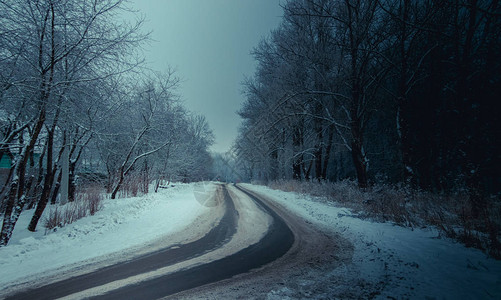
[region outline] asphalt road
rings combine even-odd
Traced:
[[[265,265],[284,255],[290,249],[294,242],[294,235],[283,219],[255,195],[237,187],[245,193],[272,217],[273,221],[269,229],[259,242],[221,259],[142,282],[117,289],[94,298],[107,299],[156,299],[214,282],[220,281]],[[187,244],[177,245],[139,257],[133,260],[104,268],[84,275],[74,277],[38,288],[25,291],[12,295],[6,299],[56,299],[108,283],[151,271],[202,255],[223,246],[236,232],[238,213],[226,187],[222,186],[226,211],[220,222],[210,232],[200,239]]]

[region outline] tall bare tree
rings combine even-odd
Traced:
[[[135,64],[131,59],[129,50],[143,39],[138,30],[140,23],[129,25],[113,21],[115,13],[123,8],[123,1],[101,1],[95,0],[73,1],[58,1],[48,0],[34,1],[1,1],[3,41],[9,48],[1,54],[11,55],[16,52],[21,60],[28,67],[27,76],[21,83],[11,82],[31,95],[28,106],[35,112],[26,130],[18,130],[24,126],[18,128],[16,139],[24,139],[25,135],[28,139],[22,144],[20,152],[13,164],[13,175],[6,189],[5,208],[0,245],[6,245],[26,201],[25,188],[25,176],[28,159],[38,141],[45,134],[44,127],[50,114],[52,120],[47,129],[50,135],[58,122],[60,108],[67,100],[65,96],[67,89],[79,82],[95,81],[119,73]],[[48,175],[47,186],[52,181]]]

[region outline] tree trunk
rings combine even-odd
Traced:
[[[332,147],[332,144],[334,132],[331,125],[331,127],[329,127],[329,132],[327,144],[325,149],[325,153],[324,157],[322,175],[322,177],[325,181],[327,178],[327,171],[330,158],[331,151]]]
[[[472,87],[471,78],[474,71],[474,66],[473,57],[475,56],[474,43],[475,36],[479,25],[477,21],[479,13],[478,0],[469,0],[467,3],[467,22],[464,43],[459,43],[463,54],[457,53],[460,58],[458,62],[458,74],[457,103],[463,113],[463,129],[462,138],[464,142],[460,144],[460,151],[464,153],[464,157],[462,160],[462,167],[466,180],[466,184],[469,190],[469,200],[471,204],[473,217],[477,218],[481,216],[481,213],[487,209],[487,202],[483,191],[482,184],[481,164],[482,156],[477,149],[479,143],[474,140],[482,134],[475,132],[475,128],[480,128],[478,113],[472,109],[476,102],[475,95],[472,94]]]
[[[117,192],[118,192],[123,182],[124,178],[124,169],[122,166],[120,170],[120,175],[119,180],[116,186],[113,190],[111,195],[111,199],[116,199]]]
[[[365,154],[363,153],[363,149],[357,142],[353,141],[352,144],[352,152],[351,150],[353,162],[356,170],[358,183],[359,187],[363,189],[363,188],[367,188],[368,184],[367,169],[367,164]]]
[[[322,147],[318,147],[315,152],[315,178],[319,181],[321,181],[323,178],[323,171],[322,166],[323,168],[322,161],[322,154],[323,150]]]
[[[38,222],[42,215],[46,207],[49,198],[54,176],[52,163],[53,149],[54,131],[50,130],[48,133],[47,148],[46,169],[46,173],[42,192],[35,211],[28,226],[28,230],[34,232],[36,229]]]
[[[307,164],[303,159],[302,163],[302,167],[304,176],[306,181],[310,180],[310,174],[313,163],[313,160],[310,160],[308,167],[306,167]]]
[[[49,199],[51,186],[53,181],[52,178],[53,178],[52,174],[47,173],[44,182],[44,184],[41,196],[36,208],[36,209],[32,217],[28,227],[28,230],[34,232],[36,229],[38,222],[42,215],[45,209]]]
[[[356,170],[358,183],[359,187],[363,189],[368,186],[368,178],[367,173],[368,165],[368,161],[364,152],[363,147],[363,141],[362,122],[359,116],[360,96],[360,86],[357,79],[355,82],[353,89],[352,99],[353,103],[350,111],[351,119],[351,136],[352,134],[351,143],[351,151],[353,163]]]
[[[51,204],[55,204],[57,200],[57,195],[58,197],[60,186],[61,188],[62,174],[62,168],[61,166],[57,167],[61,162],[61,160],[65,147],[67,147],[66,143],[67,139],[66,130],[63,135],[63,145],[59,151],[58,158],[58,160],[54,167],[53,172],[54,179],[57,172],[58,175],[53,188],[52,193],[51,200]],[[59,174],[57,171],[59,167]]]
[[[43,150],[38,162],[38,173],[37,180],[31,194],[34,200],[29,202],[27,208],[27,209],[31,209],[33,208],[37,205],[38,201],[34,201],[37,195],[42,195],[42,191],[39,190],[41,186],[43,191],[43,185],[42,181],[44,181],[46,176],[44,174],[43,162],[47,151],[47,146],[48,148],[47,141],[44,146]]]
[[[279,177],[279,171],[278,154],[278,150],[276,149],[270,153],[270,162],[269,175],[269,179],[273,181],[273,180],[277,180]]]
[[[68,200],[70,202],[74,202],[76,198],[76,178],[75,173],[76,165],[76,161],[72,162],[73,161],[70,161],[69,168],[69,173]]]
[[[322,176],[323,172],[322,167],[323,141],[323,130],[321,127],[321,125],[317,125],[316,131],[317,133],[317,143],[315,146],[315,154],[314,152],[315,158],[315,178],[319,181],[320,181],[324,178]]]
[[[55,182],[52,194],[51,200],[51,204],[55,204],[57,199],[57,195],[58,195],[61,184],[62,176],[62,171],[60,171],[57,178],[56,182]],[[57,171],[54,171],[54,175],[56,172]]]
[[[296,180],[301,180],[301,168],[302,158],[301,160],[302,155],[298,155],[300,154],[298,153],[294,155],[293,160],[293,179]],[[295,154],[300,148],[302,137],[301,130],[296,126],[293,130],[293,150]]]
[[[144,162],[143,175],[142,182],[141,187],[142,185],[142,191],[140,191],[144,194],[147,194],[149,190],[149,173],[148,162],[146,159]]]
[[[356,108],[352,110],[352,115],[351,132],[352,136],[351,147],[351,151],[353,163],[356,170],[358,183],[359,187],[363,189],[368,187],[368,178],[367,173],[368,165],[368,161],[364,152],[363,147],[363,134],[360,126],[361,122],[355,114],[357,110]]]
[[[294,159],[293,166],[293,179],[296,180],[301,180],[301,164],[299,160],[300,159]]]
[[[402,177],[404,181],[409,183],[414,182],[414,172],[411,160],[411,152],[409,120],[409,110],[407,100],[407,95],[409,75],[409,56],[407,48],[408,40],[409,5],[409,0],[404,0],[400,5],[398,23],[399,21],[399,33],[398,50],[400,58],[399,67],[399,74],[397,90],[397,108],[396,127],[399,140],[400,152],[402,163]]]
[[[12,235],[13,230],[25,203],[24,189],[25,187],[25,174],[29,156],[28,155],[34,147],[39,135],[45,120],[45,107],[40,110],[39,116],[30,139],[30,141],[24,148],[16,165],[15,174],[7,194],[7,201],[2,228],[0,235],[0,247],[7,245]]]
[[[399,97],[397,111],[397,130],[399,141],[400,151],[402,163],[402,176],[405,182],[410,183],[414,182],[414,170],[412,166],[411,154],[410,131],[406,106],[407,105],[403,97]]]
[[[19,179],[20,178],[16,177],[11,181],[8,194],[6,196],[6,205],[5,209],[4,216],[0,238],[0,247],[7,245],[13,230],[14,225],[12,223],[11,217],[14,207],[16,195],[19,183]],[[16,169],[17,174],[17,168]]]
[[[162,179],[162,175],[161,177],[160,175],[156,182],[155,187],[155,193],[159,192],[158,191],[159,186]]]

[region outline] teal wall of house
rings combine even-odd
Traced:
[[[11,158],[7,155],[3,155],[0,161],[0,169],[10,169],[11,165]]]
[[[10,156],[4,154],[1,159],[0,162],[0,169],[10,169],[12,165],[12,160]],[[35,163],[40,159],[40,153],[35,153],[34,152],[33,157],[30,157],[30,161],[32,158]]]

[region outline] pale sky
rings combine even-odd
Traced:
[[[129,4],[146,17],[145,31],[152,31],[151,37],[154,41],[147,48],[145,55],[150,66],[157,71],[165,71],[170,65],[177,70],[177,75],[183,79],[179,92],[188,110],[205,115],[216,137],[216,142],[212,150],[218,152],[228,151],[236,136],[240,120],[236,113],[244,99],[241,93],[244,76],[252,76],[256,65],[250,53],[258,44],[262,37],[266,36],[279,25],[282,12],[279,0],[132,0]]]

